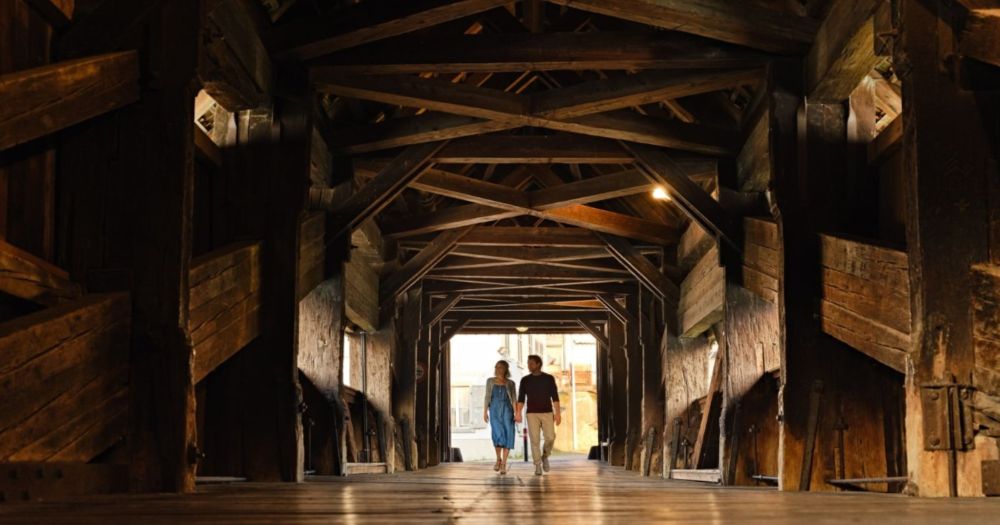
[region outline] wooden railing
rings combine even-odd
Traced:
[[[905,360],[910,347],[910,297],[907,253],[899,250],[837,236],[820,234],[822,274],[821,324],[824,332],[898,371],[905,371]]]
[[[194,381],[198,382],[257,337],[260,326],[261,245],[258,241],[233,244],[199,257],[192,262],[189,279],[190,291],[189,306],[190,312],[188,325],[194,350]]]
[[[0,324],[0,462],[33,462],[37,461],[88,462],[123,438],[126,432],[128,400],[128,368],[130,337],[130,302],[127,294],[94,294]]]

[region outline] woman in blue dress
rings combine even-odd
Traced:
[[[497,460],[493,469],[504,475],[507,471],[507,460],[510,450],[514,448],[516,432],[514,418],[514,409],[517,397],[515,383],[510,378],[509,364],[505,360],[500,360],[495,364],[494,377],[488,378],[485,389],[484,421],[491,424],[491,434],[496,453]]]

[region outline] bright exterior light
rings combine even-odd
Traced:
[[[657,186],[654,190],[652,194],[653,198],[660,200],[671,200],[671,197],[663,187]]]
[[[515,328],[518,332],[523,333],[527,332],[528,331],[528,327],[520,326]]]

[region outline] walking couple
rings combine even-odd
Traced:
[[[530,374],[523,376],[518,389],[510,378],[509,364],[504,359],[496,363],[493,377],[486,381],[483,421],[491,424],[491,432],[497,458],[494,469],[502,474],[507,474],[507,461],[509,453],[515,446],[516,431],[515,424],[522,422],[522,412],[527,402],[527,422],[531,447],[531,456],[534,461],[535,475],[541,475],[550,470],[549,458],[555,441],[555,425],[559,425],[561,421],[558,390],[553,376],[542,372],[542,359],[536,355],[530,355],[527,360]],[[544,447],[540,446],[540,434],[544,434]]]

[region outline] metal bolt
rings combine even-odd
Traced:
[[[930,399],[933,400],[937,400],[939,399],[939,395],[938,392],[935,391],[930,393]]]
[[[940,439],[937,437],[931,437],[929,440],[930,444],[933,446],[938,446],[940,443]]]

